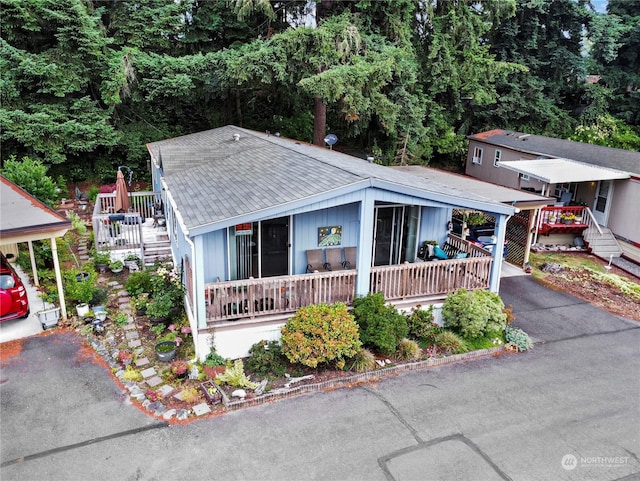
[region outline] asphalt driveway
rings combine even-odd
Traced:
[[[339,480],[640,480],[640,325],[610,315],[579,300],[542,287],[527,275],[502,279],[502,298],[514,307],[515,324],[527,330],[538,343],[531,352],[493,357],[412,372],[368,385],[303,396],[181,425],[167,426],[124,402],[119,389],[103,365],[95,364],[75,334],[56,334],[24,340],[22,352],[3,365],[0,374],[0,478],[4,480],[181,480],[299,480],[306,479]]]

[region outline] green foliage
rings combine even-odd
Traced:
[[[412,340],[404,338],[406,339],[402,339],[398,345],[396,355],[398,359],[406,361],[419,359],[422,353],[422,352],[418,343]]]
[[[148,302],[146,305],[146,314],[151,318],[159,319],[168,317],[171,313],[174,306],[172,300],[170,292],[164,292],[162,293],[155,293],[150,297]]]
[[[39,160],[28,157],[24,157],[19,161],[13,155],[4,161],[0,173],[9,180],[21,187],[31,195],[50,207],[52,207],[59,197],[58,186],[54,180],[47,175],[47,167]]]
[[[142,293],[151,293],[152,291],[151,275],[148,271],[144,270],[145,271],[137,271],[130,274],[125,282],[125,288],[130,296],[136,296]]]
[[[482,290],[468,291],[464,289],[460,289],[454,293],[449,295],[445,300],[442,311],[442,315],[445,327],[449,328],[465,337],[472,338],[479,337],[489,331],[503,332],[508,317],[504,311],[504,304],[497,294]]]
[[[212,348],[211,350],[203,362],[203,365],[211,367],[223,366],[226,364],[226,360],[216,352],[216,350]]]
[[[63,271],[65,298],[80,303],[89,303],[93,298],[96,289],[97,275],[96,271],[88,266],[84,266],[82,270],[75,268],[67,271]],[[84,277],[83,274],[88,274],[88,277]],[[77,276],[84,280],[79,281]]]
[[[412,308],[411,312],[407,317],[407,324],[409,337],[428,344],[432,344],[435,342],[435,338],[442,330],[442,328],[434,322],[433,311],[433,305],[429,305],[426,309],[421,308],[420,306]]]
[[[351,358],[352,363],[350,369],[358,372],[362,372],[374,369],[376,365],[375,361],[375,357],[373,353],[369,350],[365,348],[361,348],[356,354],[355,356]]]
[[[231,386],[242,388],[256,389],[260,383],[253,382],[245,375],[243,362],[241,359],[237,359],[232,366],[228,366],[225,371],[226,372],[217,375],[215,381],[220,384],[225,383]]]
[[[285,374],[286,366],[286,360],[283,354],[280,344],[276,341],[269,342],[262,340],[251,347],[249,351],[250,356],[247,360],[246,364],[247,368],[252,372],[262,376],[270,374],[280,377]]]
[[[96,252],[93,257],[94,263],[94,265],[109,265],[111,261],[110,253],[108,251],[106,252]]]
[[[122,327],[126,326],[128,323],[128,315],[123,312],[118,312],[114,317],[114,321],[117,326]]]
[[[468,348],[465,342],[462,338],[452,331],[445,330],[436,336],[436,345],[445,352],[455,354],[467,352]]]
[[[143,377],[139,370],[135,370],[131,365],[127,365],[129,366],[126,366],[125,370],[121,378],[123,381],[140,382],[143,380]]]
[[[384,354],[390,355],[394,353],[399,343],[407,334],[407,320],[405,316],[401,314],[392,306],[387,306],[383,294],[379,292],[374,294],[368,294],[368,296],[356,298],[353,303],[353,312],[356,321],[360,329],[360,338],[365,345],[373,347],[379,350]]]
[[[330,306],[326,304],[313,305],[300,308],[287,322],[281,329],[282,335],[281,340],[283,352],[290,362],[302,364],[314,368],[319,364],[334,362],[338,368],[343,368],[345,364],[345,359],[354,356],[361,347],[358,331],[358,326],[344,303],[337,303]]]
[[[533,343],[528,335],[522,330],[518,328],[507,326],[505,333],[505,338],[508,343],[512,343],[516,345],[519,351],[523,351],[531,349],[533,347]]]

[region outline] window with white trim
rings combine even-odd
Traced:
[[[530,180],[530,176],[527,174],[522,173],[521,175],[521,179],[524,181],[528,181]]]
[[[473,152],[472,163],[475,164],[481,165],[482,161],[483,149],[479,147],[475,147]]]
[[[501,160],[501,150],[496,149],[494,153],[494,158],[493,163],[494,167],[498,167],[497,163]]]

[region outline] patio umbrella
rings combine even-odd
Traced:
[[[115,207],[115,211],[118,212],[122,211],[124,212],[128,212],[130,207],[130,203],[129,199],[127,186],[122,171],[118,169],[116,184]]]

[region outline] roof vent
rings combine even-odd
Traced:
[[[233,133],[233,138],[236,142],[240,140],[240,134],[236,133],[234,135]]]
[[[369,163],[373,163],[374,159],[374,157],[373,156],[369,156],[368,155],[367,160]]]
[[[523,140],[523,141],[527,139],[531,134],[525,134],[521,135],[517,137],[519,140]]]

